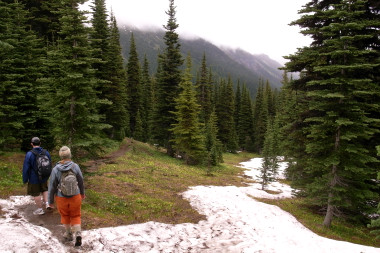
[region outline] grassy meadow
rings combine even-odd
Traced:
[[[232,154],[228,153],[224,154],[224,163],[212,169],[212,175],[207,175],[208,167],[202,167],[185,165],[182,160],[177,159],[167,156],[164,151],[151,145],[128,139],[120,146],[114,146],[103,155],[108,158],[93,162],[82,159],[72,159],[79,163],[85,178],[86,198],[83,203],[82,210],[82,223],[84,229],[124,225],[153,221],[175,224],[188,222],[195,223],[206,218],[193,209],[187,201],[180,194],[192,186],[201,185],[212,185],[225,186],[229,185],[244,186],[253,180],[243,175],[243,169],[236,167],[239,163],[253,158],[256,154],[246,153]],[[380,240],[376,240],[368,228],[361,224],[351,224],[339,219],[334,219],[332,228],[327,229],[322,226],[323,216],[309,207],[303,199],[293,199],[277,200],[255,199],[269,204],[276,205],[295,216],[299,221],[311,230],[320,235],[337,240],[342,240],[365,245],[380,247]],[[22,183],[22,165],[25,153],[0,153],[0,198],[6,198],[13,195],[22,195],[26,194],[26,188]],[[53,163],[57,162],[56,151],[52,151]],[[118,149],[123,146],[123,151]]]

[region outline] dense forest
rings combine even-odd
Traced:
[[[263,188],[276,172],[277,160],[281,154],[290,164],[286,174],[297,195],[307,198],[316,209],[325,214],[324,226],[330,227],[334,215],[368,224],[379,202],[379,146],[380,51],[379,22],[380,4],[375,0],[312,0],[300,10],[301,17],[291,24],[300,27],[302,33],[312,38],[312,43],[287,57],[289,62],[285,65],[281,90],[273,90],[268,80],[261,80],[255,97],[251,97],[246,85],[238,80],[215,78],[212,70],[207,64],[207,51],[194,78],[191,55],[184,59],[181,55],[174,0],[169,0],[168,20],[164,27],[165,48],[157,58],[157,72],[151,76],[147,57],[141,63],[137,54],[138,45],[131,36],[128,60],[122,58],[119,31],[115,16],[106,10],[105,0],[94,0],[89,14],[79,8],[86,0],[0,0],[0,123],[1,129],[0,150],[29,150],[31,137],[40,136],[46,148],[52,149],[67,144],[77,153],[95,154],[108,143],[120,141],[127,137],[164,147],[168,155],[181,158],[187,163],[213,166],[223,161],[223,152],[251,151],[266,157],[262,172]],[[371,221],[373,227],[380,226],[380,219]],[[292,78],[291,72],[299,73],[299,79]]]

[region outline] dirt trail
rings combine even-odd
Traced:
[[[63,237],[64,229],[60,222],[60,216],[57,209],[46,211],[44,215],[34,215],[33,212],[37,207],[33,204],[24,205],[18,206],[18,210],[20,215],[22,216],[32,224],[44,227],[50,230],[53,236],[57,238],[58,240],[63,241]],[[124,155],[130,148],[131,141],[129,138],[118,150],[108,155],[98,159],[89,161],[88,161],[82,165],[86,168],[86,172],[93,172],[97,170],[101,165],[109,163],[115,163],[117,158]]]

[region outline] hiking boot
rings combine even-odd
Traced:
[[[79,231],[74,234],[76,235],[75,246],[77,247],[82,245],[82,241],[81,232]]]
[[[41,208],[36,209],[33,213],[35,215],[41,215],[45,214],[44,210]]]
[[[51,211],[52,209],[50,206],[48,202],[46,202],[46,210]]]
[[[73,241],[73,234],[70,232],[65,232],[63,238],[64,236],[64,240],[67,241]]]

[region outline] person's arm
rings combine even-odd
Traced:
[[[76,172],[78,184],[78,186],[83,200],[85,197],[84,185],[84,181],[82,173],[79,167],[80,166],[76,164],[77,174]]]
[[[51,174],[49,182],[48,193],[48,202],[50,207],[53,207],[54,202],[54,198],[56,194],[58,185],[57,172],[57,171],[56,167],[54,167]]]
[[[31,166],[30,165],[30,160],[31,152],[27,152],[27,153],[24,160],[23,167],[23,183],[26,184],[29,180]]]

